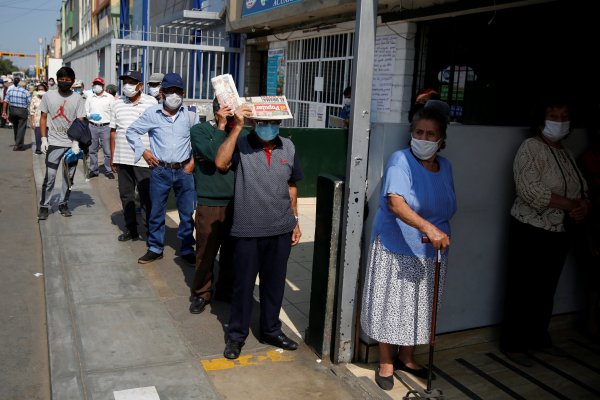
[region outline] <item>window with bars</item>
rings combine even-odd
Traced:
[[[573,122],[581,127],[589,117],[589,105],[597,101],[599,85],[596,79],[599,63],[589,56],[590,39],[597,36],[593,14],[580,5],[576,6],[564,1],[549,3],[443,19],[437,19],[420,23],[413,93],[425,88],[433,88],[450,104],[453,122],[476,125],[527,126],[531,124],[531,109],[542,98],[559,94],[570,100],[575,118]]]
[[[326,110],[325,115],[338,115],[342,107],[343,95],[343,90],[350,85],[352,76],[353,46],[354,32],[337,34],[293,40],[288,43],[286,58],[286,73],[285,94],[295,119],[286,122],[286,126],[305,127],[309,125],[309,116],[311,105],[324,105]],[[323,78],[322,90],[315,90],[315,78]]]

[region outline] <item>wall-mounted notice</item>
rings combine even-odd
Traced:
[[[376,44],[374,56],[374,72],[372,84],[372,110],[378,112],[390,112],[391,94],[395,66],[397,39],[396,34],[376,37]]]
[[[378,36],[376,39],[376,45],[374,55],[374,74],[393,74],[395,67],[397,36],[393,35],[388,35],[384,36]]]
[[[372,92],[372,107],[373,111],[382,112],[390,112],[391,92],[392,84],[393,80],[393,76],[389,75],[373,75]]]

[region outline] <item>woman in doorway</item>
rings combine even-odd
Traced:
[[[436,249],[442,250],[440,285],[442,291],[447,263],[447,250],[450,244],[450,228],[449,221],[456,211],[456,201],[451,163],[437,154],[445,145],[448,116],[435,107],[426,107],[416,113],[412,122],[410,147],[394,153],[388,162],[382,184],[380,205],[375,218],[371,243],[369,262],[366,273],[361,314],[361,325],[366,334],[379,342],[380,363],[374,379],[383,390],[393,389],[393,373],[395,369],[406,371],[419,378],[426,379],[428,370],[414,360],[415,345],[429,343],[433,293]],[[432,245],[421,242],[424,236],[428,238]],[[397,347],[399,357],[393,358]]]
[[[563,146],[562,141],[570,132],[570,109],[564,99],[553,99],[545,102],[539,111],[533,129],[535,135],[522,143],[515,156],[513,167],[516,196],[510,212],[508,269],[504,315],[499,349],[513,362],[519,365],[529,367],[534,365],[528,355],[528,351],[540,351],[556,356],[564,356],[565,352],[554,346],[548,332],[553,306],[553,301],[558,281],[572,243],[573,231],[568,228],[582,222],[588,212],[588,202],[585,198],[587,187],[570,151]]]

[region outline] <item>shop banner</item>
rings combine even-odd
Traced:
[[[285,6],[302,1],[303,0],[243,0],[243,5],[242,12],[241,16],[243,17],[280,7]]]

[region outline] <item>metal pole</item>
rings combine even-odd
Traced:
[[[343,216],[341,262],[338,290],[338,313],[333,362],[351,362],[353,357],[356,313],[357,283],[361,257],[361,243],[366,185],[370,120],[371,96],[376,29],[377,0],[358,0],[356,11],[356,31],[354,47],[354,67],[352,73],[352,97],[346,170],[345,201]]]

